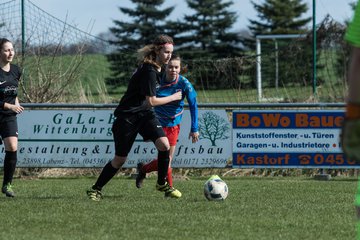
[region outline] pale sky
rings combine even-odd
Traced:
[[[67,18],[66,22],[86,32],[96,35],[103,32],[106,32],[109,28],[114,26],[113,20],[119,20],[128,21],[127,16],[122,14],[118,7],[129,7],[133,6],[131,0],[43,0],[29,0],[33,3],[46,12],[63,21]],[[354,2],[354,0],[315,0],[316,4],[316,22],[319,22],[328,14],[337,21],[342,22],[346,19],[351,18],[353,13],[349,5],[350,2]],[[231,10],[237,12],[238,18],[234,26],[234,30],[246,29],[249,24],[248,19],[256,19],[256,12],[249,0],[233,0],[234,4]],[[190,13],[185,0],[166,0],[162,7],[175,6],[175,9],[170,17],[176,20],[181,20],[184,14]],[[312,16],[312,5],[314,0],[303,0],[309,5],[309,11],[304,17]],[[0,2],[6,2],[9,0],[0,0]],[[260,3],[263,0],[254,0]]]

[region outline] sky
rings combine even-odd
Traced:
[[[33,3],[46,12],[55,17],[77,27],[78,28],[93,35],[97,35],[104,32],[107,32],[110,27],[114,27],[113,20],[131,21],[127,15],[122,14],[118,7],[129,7],[134,6],[130,0],[43,0],[29,0]],[[316,23],[318,23],[328,14],[334,19],[341,22],[352,17],[353,12],[348,4],[354,0],[302,0],[307,3],[309,8],[308,12],[302,17],[311,17],[313,9],[313,1],[316,3]],[[236,12],[238,17],[236,22],[233,27],[234,32],[246,29],[249,24],[249,19],[257,19],[256,12],[251,4],[250,0],[231,0],[235,3],[230,10]],[[192,13],[187,7],[185,0],[166,0],[162,7],[175,6],[174,10],[170,16],[173,20],[181,20],[185,13],[188,15]],[[253,0],[260,3],[264,0]],[[5,2],[9,0],[0,0],[0,2]]]

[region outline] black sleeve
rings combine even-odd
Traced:
[[[18,80],[19,82],[22,75],[22,69],[18,68],[19,73],[18,76]]]
[[[15,69],[14,72],[16,76],[15,77],[17,82],[19,82],[22,74],[22,71],[19,66],[15,65],[13,65],[11,66]]]
[[[156,96],[156,92],[157,78],[157,72],[154,70],[149,70],[151,71],[147,71],[145,75],[144,73],[144,95],[147,96]]]

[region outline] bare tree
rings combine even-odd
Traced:
[[[23,70],[23,75],[21,85],[23,102],[49,103],[60,102],[68,102],[74,99],[80,98],[81,94],[77,86],[81,86],[80,80],[80,76],[84,68],[84,54],[88,46],[85,41],[78,40],[78,43],[71,43],[67,42],[66,37],[68,37],[67,26],[65,22],[62,31],[57,41],[52,40],[50,44],[45,32],[43,37],[37,37],[29,35],[26,41],[26,51],[18,55],[18,62]]]
[[[61,51],[62,46],[58,46],[50,55],[42,54],[41,50],[33,55],[24,60],[23,64],[24,74],[23,81],[21,85],[24,97],[25,97],[24,101],[28,102],[49,103],[51,102],[66,101],[65,95],[77,96],[78,92],[74,90],[77,82],[78,84],[79,77],[81,72],[80,67],[83,61],[83,56],[80,49],[75,55],[63,56],[58,52]]]
[[[228,136],[225,134],[229,131],[229,127],[227,123],[224,119],[212,112],[208,111],[203,114],[202,115],[199,121],[200,140],[201,139],[208,139],[212,142],[212,146],[216,146],[216,140],[221,140],[228,139]]]

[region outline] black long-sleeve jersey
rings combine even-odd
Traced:
[[[4,105],[5,103],[14,104],[18,93],[18,86],[21,75],[21,71],[19,67],[17,65],[11,64],[10,65],[10,71],[8,72],[5,71],[0,68],[0,114],[7,115],[16,115],[16,113],[10,110],[4,110]]]

